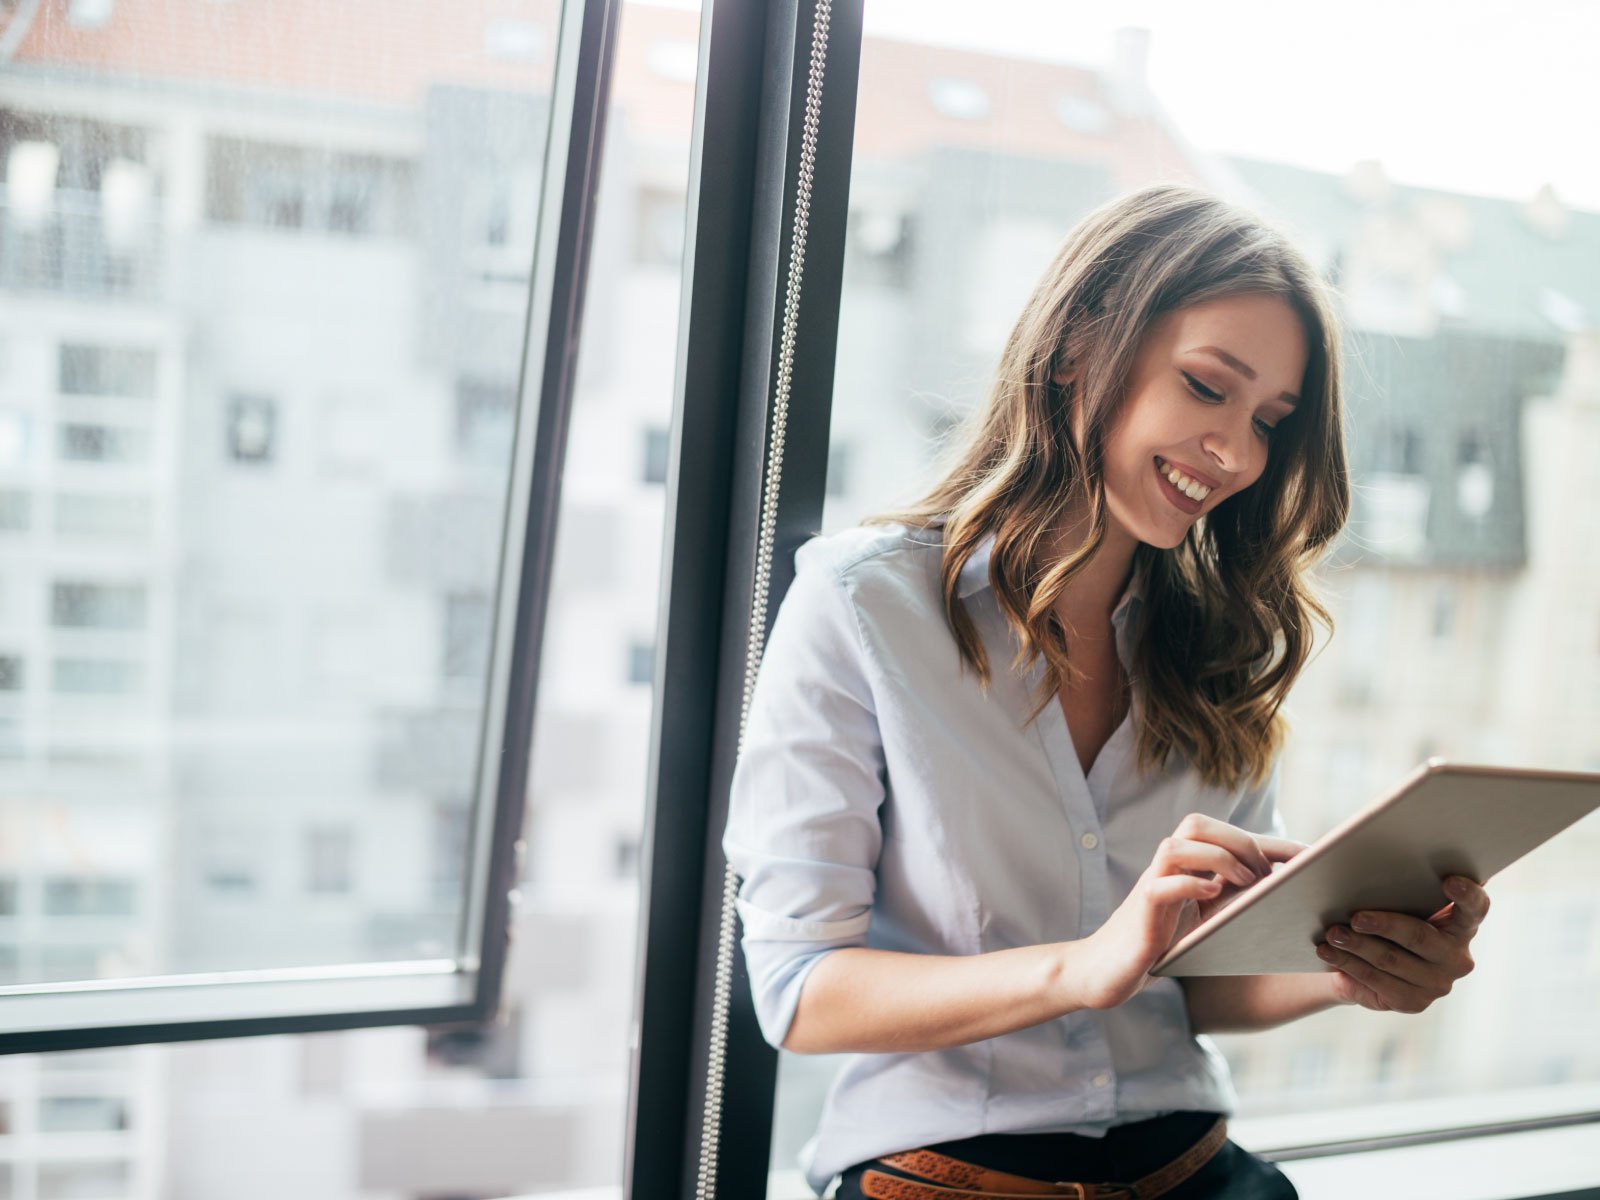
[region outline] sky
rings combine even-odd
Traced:
[[[1151,32],[1149,75],[1154,92],[1196,146],[1342,172],[1359,159],[1376,158],[1396,180],[1484,194],[1530,197],[1546,182],[1569,204],[1600,210],[1600,4],[1590,0],[1386,0],[1344,0],[1339,4],[1153,0],[1082,3],[1072,0],[986,0],[980,5],[910,0],[865,0],[868,33],[1096,65],[1108,64],[1116,26],[1142,26]]]
[[[867,34],[1092,66],[1108,65],[1117,26],[1139,26],[1151,31],[1149,77],[1158,98],[1193,145],[1342,173],[1359,160],[1374,159],[1397,181],[1494,196],[1530,198],[1546,183],[1569,205],[1600,211],[1600,0],[1343,0],[1338,4],[1220,0],[981,0],[864,0]]]

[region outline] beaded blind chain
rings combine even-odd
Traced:
[[[772,412],[771,439],[762,492],[762,502],[738,744],[740,753],[763,648],[787,421],[816,152],[831,5],[831,0],[817,0],[814,16],[797,189],[782,318],[780,350]],[[700,1152],[695,1200],[715,1200],[728,1023],[735,942],[735,902],[739,880],[731,865],[726,866],[721,902]]]

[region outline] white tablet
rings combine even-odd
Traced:
[[[1182,937],[1152,969],[1153,975],[1188,976],[1296,973],[1330,970],[1314,952],[1329,927],[1362,910],[1397,911],[1428,919],[1450,902],[1440,884],[1455,873],[1481,882],[1600,807],[1600,774],[1468,765],[1430,758],[1388,795],[1344,822]]]

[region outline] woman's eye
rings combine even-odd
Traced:
[[[1263,437],[1270,439],[1276,431],[1276,427],[1257,418],[1253,421]]]
[[[1201,399],[1212,403],[1220,402],[1223,398],[1221,394],[1213,391],[1202,384],[1194,377],[1186,372],[1182,373],[1191,390]]]

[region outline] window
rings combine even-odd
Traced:
[[[831,499],[848,495],[851,489],[852,471],[855,454],[855,447],[847,443],[838,443],[830,445],[826,485],[826,493]]]
[[[53,661],[52,688],[57,694],[104,695],[115,695],[136,693],[143,689],[144,668],[140,662],[125,659],[58,657]]]
[[[911,231],[903,295],[873,278],[871,240],[853,229],[844,247],[823,530],[831,533],[922,493],[933,480],[937,431],[984,401],[1000,348],[1070,227],[1099,203],[1142,183],[1177,179],[1219,189],[1283,226],[1340,290],[1348,444],[1355,510],[1334,557],[1316,575],[1337,625],[1330,644],[1308,665],[1289,702],[1295,731],[1284,751],[1283,814],[1291,836],[1311,841],[1409,772],[1429,749],[1480,761],[1557,763],[1583,770],[1593,739],[1568,734],[1577,689],[1585,728],[1600,727],[1600,692],[1585,682],[1533,701],[1490,685],[1509,652],[1540,678],[1573,678],[1552,629],[1579,630],[1589,646],[1600,592],[1574,582],[1565,548],[1589,544],[1599,530],[1568,466],[1579,440],[1593,355],[1579,334],[1596,296],[1576,265],[1600,220],[1600,190],[1571,175],[1575,201],[1467,145],[1402,148],[1391,119],[1405,101],[1334,83],[1315,101],[1299,68],[1283,137],[1223,119],[1245,91],[1163,65],[1169,53],[1193,60],[1206,36],[1177,17],[1150,27],[1146,52],[1099,25],[1109,57],[1044,52],[1061,17],[1045,3],[945,16],[926,5],[885,5],[867,16],[848,173],[852,222],[893,206]],[[1460,1058],[1471,1007],[1455,994],[1426,1014],[1383,1031],[1352,1009],[1217,1044],[1235,1065],[1242,1120],[1292,1110],[1323,1114],[1404,1098],[1494,1096],[1531,1083],[1543,1055]],[[770,1197],[802,1194],[794,1154],[812,1131],[835,1064],[780,1054]],[[1482,1003],[1511,1006],[1533,986],[1579,1001],[1575,933],[1533,965],[1486,944],[1468,990]],[[1424,77],[1436,104],[1459,114],[1474,102],[1473,74],[1505,61],[1506,50],[1463,45],[1425,64],[1407,59],[1408,89]],[[1539,912],[1540,895],[1584,893],[1579,862],[1596,851],[1577,833],[1569,850],[1499,887],[1511,905]],[[1557,146],[1577,128],[1530,101],[1516,123],[1527,137]],[[1600,1059],[1557,1037],[1547,1061],[1565,1060],[1568,1081],[1600,1079]],[[1345,26],[1353,61],[1369,61],[1371,29],[1355,16]],[[785,440],[804,463],[805,433],[791,410]],[[1341,141],[1317,133],[1337,111]],[[1253,45],[1267,58],[1282,48],[1269,36]],[[1352,169],[1358,158],[1382,159],[1385,167]],[[783,462],[783,487],[803,467]],[[933,114],[905,100],[927,95]]]
[[[132,915],[135,910],[136,886],[132,880],[121,879],[69,878],[45,878],[43,912],[49,916],[96,917]]]
[[[456,384],[456,431],[457,445],[463,457],[475,463],[499,467],[509,462],[515,405],[515,387],[511,384],[465,379]]]
[[[22,466],[29,458],[32,415],[26,412],[0,406],[0,462],[8,466]],[[14,521],[18,512],[25,523],[26,518],[26,506],[13,504],[10,509]],[[8,528],[26,527],[20,526],[8,526]]]
[[[307,872],[306,890],[318,894],[348,894],[352,888],[352,869],[353,835],[351,830],[344,826],[316,826],[306,831]]]
[[[183,1036],[164,988],[84,988],[143,972],[274,974],[267,986],[185,982],[192,1019],[236,1032],[371,1019],[373,1029],[172,1044],[119,1054],[12,1056],[5,1125],[40,1131],[8,1148],[0,1194],[121,1195],[159,1178],[226,1195],[229,1173],[268,1178],[281,1129],[317,1105],[362,1097],[295,1165],[301,1190],[331,1194],[506,1195],[613,1184],[582,1152],[634,1127],[634,1187],[696,1176],[692,1153],[654,1115],[700,1108],[698,1026],[729,1030],[726,1101],[760,1126],[772,1052],[750,1044],[748,1013],[707,1022],[696,946],[716,941],[724,879],[706,836],[731,759],[748,637],[739,588],[771,566],[775,607],[795,543],[912,489],[941,430],[976,404],[1016,306],[1072,218],[1119,189],[1152,177],[1211,181],[1293,225],[1366,323],[1351,341],[1352,472],[1368,506],[1326,591],[1342,620],[1365,578],[1385,588],[1369,639],[1400,670],[1424,651],[1435,585],[1461,546],[1593,542],[1548,465],[1586,426],[1570,398],[1593,295],[1591,197],[1565,181],[1519,180],[1511,151],[1431,136],[1428,163],[1478,164],[1477,180],[1431,181],[1390,142],[1420,82],[1454,130],[1492,129],[1529,89],[1451,89],[1452,63],[1478,83],[1584,40],[1569,13],[1497,23],[1490,54],[1459,38],[1444,54],[1350,77],[1385,45],[1422,42],[1402,11],[1386,40],[1359,11],[1320,30],[1334,78],[1233,13],[1208,14],[1233,42],[1210,57],[1256,63],[1247,94],[1281,98],[1268,122],[1234,79],[1186,80],[1210,27],[1158,22],[1154,55],[1106,28],[1065,28],[1063,9],[869,4],[857,97],[848,97],[860,9],[836,8],[820,121],[800,127],[811,67],[808,27],[702,39],[693,7],[624,4],[619,24],[575,0],[526,19],[433,6],[338,10],[309,44],[289,25],[245,56],[223,53],[230,7],[71,5],[63,37],[19,37],[0,126],[0,298],[32,315],[42,294],[79,296],[69,331],[30,321],[7,331],[0,429],[0,538],[14,559],[0,580],[0,632],[33,686],[0,694],[0,837],[37,836],[19,856],[0,979],[64,984],[48,1001],[0,995],[0,1038],[32,1017],[104,1040],[113,1020]],[[1236,1062],[1247,1112],[1287,1099],[1307,1110],[1442,1092],[1600,1078],[1570,1035],[1463,1064],[1453,1028],[1408,1021],[1390,1043],[1333,1019],[1260,1037]],[[1428,736],[1479,746],[1500,700],[1448,732],[1385,700],[1385,672],[1368,669],[1365,703],[1340,706],[1335,652],[1299,696],[1297,835],[1340,811],[1326,768],[1347,747],[1344,776],[1387,779]],[[777,1200],[800,1195],[791,1166],[838,1062],[784,1060],[772,1130]],[[137,714],[50,692],[57,660],[140,662],[149,706]],[[1519,612],[1600,612],[1597,599],[1534,552],[1495,560]],[[766,430],[795,234],[808,237],[786,448]],[[279,463],[277,408],[230,422],[226,387],[255,380],[306,420],[312,455],[283,454],[269,490],[243,483],[246,463]],[[1567,171],[1594,102],[1522,107],[1516,150]],[[1584,709],[1562,722],[1519,718],[1495,745],[1560,763],[1589,754]],[[45,918],[46,878],[132,881],[131,912]],[[717,1141],[724,1196],[762,1195],[759,1136]],[[1491,431],[1493,493],[1463,489],[1452,451],[1469,423]],[[768,446],[783,449],[776,543],[756,542]],[[1530,960],[1521,974],[1575,1022],[1584,992]],[[659,596],[673,597],[649,656],[673,688],[667,705],[636,684]],[[585,121],[604,111],[608,185],[594,197]],[[58,342],[154,357],[64,366]],[[1556,679],[1560,648],[1495,644]],[[1465,644],[1437,682],[1462,693],[1480,650]],[[187,1116],[184,1139],[163,1138],[147,1094]],[[600,26],[619,40],[611,76],[586,38]],[[1484,624],[1476,590],[1462,590],[1457,623]],[[696,92],[739,127],[694,120]],[[630,1011],[635,979],[669,1001]],[[622,1119],[636,1057],[640,1121]],[[1349,170],[1356,156],[1383,159],[1396,174]],[[117,457],[140,429],[149,453]]]
[[[1449,639],[1454,632],[1458,602],[1458,589],[1454,582],[1446,580],[1440,583],[1435,590],[1432,619],[1432,636],[1437,642]]]
[[[39,1112],[39,1128],[41,1133],[88,1133],[117,1131],[127,1129],[129,1124],[128,1101],[113,1097],[95,1096],[52,1095],[41,1098]]]
[[[150,458],[150,435],[145,429],[100,423],[70,422],[58,425],[58,452],[61,460],[74,462],[141,463]]]
[[[87,628],[117,630],[135,630],[145,627],[147,616],[147,592],[142,584],[105,584],[73,581],[53,583],[51,593],[51,623],[59,628]]]
[[[21,691],[25,685],[25,659],[19,654],[0,654],[0,691]]]
[[[956,78],[937,78],[929,82],[928,93],[934,107],[941,115],[962,120],[979,120],[990,113],[990,100],[981,85],[969,80]]]
[[[277,402],[269,397],[245,394],[236,394],[229,397],[227,404],[227,453],[233,461],[245,463],[270,463],[275,457],[275,436],[277,413]]]
[[[65,396],[94,396],[152,399],[156,396],[158,357],[154,350],[134,347],[68,343],[59,347],[59,391]]]
[[[629,643],[628,651],[629,661],[627,676],[628,682],[648,684],[652,682],[655,650],[654,641],[636,640]]]
[[[67,1161],[42,1161],[38,1168],[38,1200],[78,1200],[82,1198],[125,1194],[130,1185],[130,1170],[128,1161],[111,1159],[105,1160],[84,1159]]]
[[[14,533],[26,531],[30,524],[30,497],[27,493],[15,490],[0,489],[0,533]],[[5,436],[5,415],[0,411],[0,443],[3,443]],[[0,461],[7,461],[4,446],[0,444]]]
[[[665,483],[667,479],[669,456],[668,430],[660,428],[647,428],[643,435],[643,466],[642,477],[644,482],[655,484]]]
[[[54,531],[58,537],[70,540],[95,540],[137,544],[149,538],[152,524],[152,502],[148,495],[113,492],[81,493],[58,491],[55,498]]]
[[[326,147],[269,143],[230,137],[212,137],[207,144],[207,215],[210,221],[280,231],[300,231],[359,237],[404,236],[413,230],[413,165],[402,159],[380,155],[343,152]]]
[[[454,594],[446,597],[445,647],[442,671],[445,677],[480,683],[487,669],[490,631],[491,605],[489,597],[475,594]]]
[[[635,252],[639,263],[675,267],[680,263],[683,251],[685,228],[685,199],[680,193],[654,188],[642,188],[638,194],[638,214]]]

